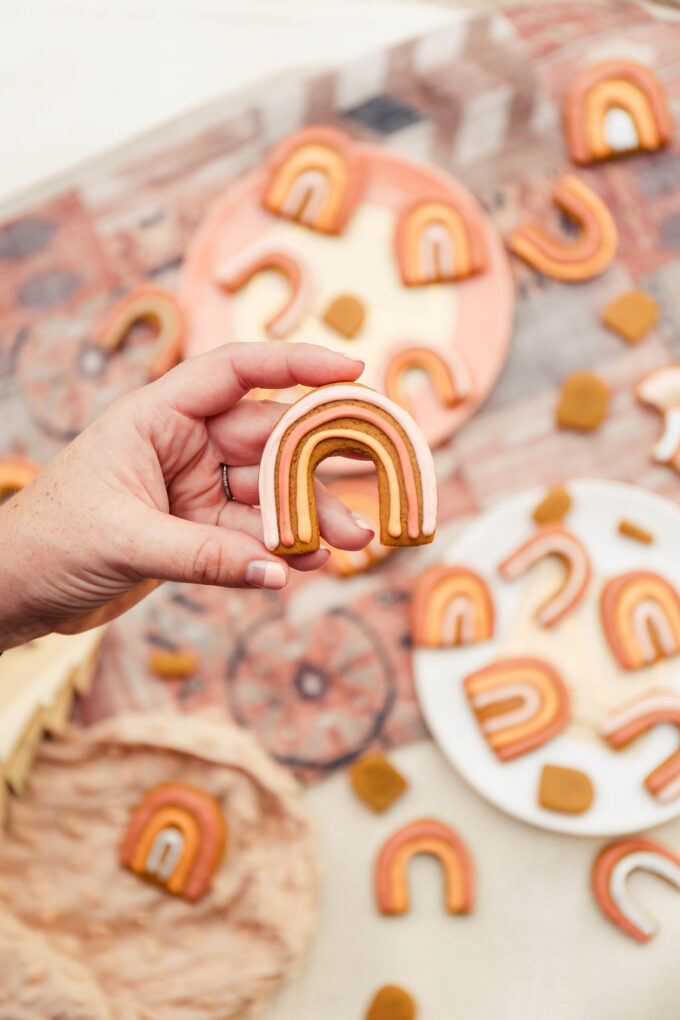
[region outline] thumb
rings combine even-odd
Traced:
[[[150,511],[140,530],[143,536],[130,564],[141,577],[219,586],[282,589],[288,581],[289,569],[283,560],[269,552],[260,540],[245,532],[191,522],[165,513]]]

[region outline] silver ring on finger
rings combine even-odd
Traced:
[[[232,492],[229,484],[228,473],[228,467],[225,463],[221,465],[222,471],[222,482],[225,495],[228,501],[235,501],[235,497]]]

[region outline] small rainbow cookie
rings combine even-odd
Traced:
[[[437,483],[431,451],[420,429],[409,415],[389,399],[360,384],[335,384],[319,388],[302,397],[283,414],[266,443],[260,464],[259,493],[265,544],[269,550],[282,554],[301,554],[319,549],[319,534],[313,479],[315,468],[325,458],[341,452],[361,453],[372,459],[377,469],[382,544],[393,546],[425,544],[433,540],[437,515]]]
[[[636,738],[658,725],[671,724],[680,728],[680,694],[672,691],[656,691],[645,695],[640,699],[612,713],[601,726],[600,733],[614,750],[620,750]],[[659,766],[646,776],[644,783],[649,792],[661,803],[670,803],[680,796],[680,750],[677,750]]]
[[[673,135],[673,123],[664,89],[656,74],[650,68],[630,60],[621,59],[602,62],[578,72],[571,81],[564,101],[564,119],[568,146],[571,157],[576,163],[587,164],[637,150],[653,151],[668,143]]]
[[[416,580],[411,599],[411,633],[414,646],[426,647],[447,647],[473,644],[489,640],[494,634],[494,609],[492,597],[486,582],[474,571],[462,566],[435,564],[423,572]]]
[[[470,398],[474,391],[470,371],[461,354],[452,348],[445,352],[436,350],[423,344],[406,345],[390,355],[384,368],[381,388],[385,395],[411,413],[410,399],[403,384],[407,373],[415,370],[425,372],[439,400],[443,406],[451,408]]]
[[[582,544],[572,533],[557,525],[547,525],[538,529],[531,538],[522,545],[499,565],[499,572],[503,578],[509,581],[515,580],[540,561],[549,556],[555,556],[563,561],[566,573],[564,582],[557,592],[549,597],[536,612],[536,618],[542,626],[551,627],[576,608],[584,596],[591,574],[590,561],[586,550]]]
[[[271,152],[267,162],[268,179],[263,199],[266,208],[277,215],[300,223],[314,230],[331,234],[341,234],[361,196],[365,178],[365,168],[359,149],[348,136],[331,127],[316,126],[306,128],[287,137]]]
[[[149,792],[134,813],[120,850],[120,862],[135,873],[158,882],[169,892],[191,901],[199,899],[207,890],[213,875],[223,855],[226,841],[227,829],[219,804],[210,796],[195,788],[178,783],[169,783],[158,786]]]
[[[633,571],[614,578],[605,585],[601,597],[601,615],[604,631],[609,645],[620,666],[627,670],[636,670],[654,663],[657,659],[672,657],[680,651],[680,598],[671,584],[658,574],[648,571]]]
[[[290,288],[290,296],[286,304],[267,321],[264,329],[272,339],[284,339],[297,327],[307,312],[314,294],[314,282],[311,270],[299,254],[278,242],[274,245],[265,241],[254,245],[245,251],[237,254],[219,267],[215,275],[216,282],[232,293],[241,289],[257,274],[264,271],[275,271],[284,276]]]
[[[407,286],[419,286],[440,282],[451,282],[485,271],[488,260],[485,243],[480,224],[474,220],[466,209],[439,198],[425,198],[402,210],[397,221],[395,237],[395,252],[403,283]]]
[[[510,250],[544,275],[560,280],[573,282],[587,280],[600,274],[610,265],[617,253],[618,233],[613,217],[602,200],[582,181],[574,175],[564,175],[553,189],[553,200],[559,208],[580,226],[580,235],[574,243],[555,238],[533,223],[526,223],[508,237],[507,243]]]
[[[649,941],[658,931],[658,925],[633,899],[627,887],[627,879],[634,870],[641,870],[662,878],[680,890],[680,857],[661,844],[648,839],[634,837],[624,839],[605,847],[595,860],[591,878],[592,888],[596,901],[607,918],[629,936],[642,943]]]
[[[377,489],[374,479],[363,479],[355,476],[327,484],[329,491],[342,501],[352,513],[371,526],[378,537],[380,532],[380,510]],[[353,551],[330,547],[329,569],[343,578],[369,569],[390,556],[395,551],[393,547],[382,546],[377,536],[363,549]]]
[[[142,285],[129,293],[116,306],[100,328],[97,343],[111,354],[120,348],[129,332],[137,323],[148,322],[157,332],[157,338],[146,363],[146,369],[150,379],[157,379],[176,365],[180,359],[185,336],[185,322],[182,310],[176,299],[165,290],[149,285]]]
[[[420,853],[430,854],[440,859],[445,875],[445,903],[447,911],[453,914],[471,913],[474,905],[475,884],[473,860],[463,840],[447,825],[435,819],[421,819],[406,825],[395,832],[382,846],[377,859],[375,873],[375,887],[378,910],[385,915],[397,915],[407,912],[410,905],[407,870],[411,858]]]
[[[40,469],[40,465],[26,458],[18,457],[0,457],[0,502],[22,489],[35,478]]]
[[[656,410],[663,418],[663,432],[652,449],[652,458],[657,462],[672,465],[676,470],[680,470],[680,364],[668,364],[652,371],[638,383],[635,391],[637,399],[642,403]]]
[[[465,678],[465,689],[471,706],[490,747],[501,761],[507,761],[541,746],[563,730],[569,719],[569,696],[565,684],[555,669],[543,660],[531,658],[513,658],[497,661]]]

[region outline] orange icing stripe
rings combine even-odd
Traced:
[[[616,254],[618,239],[618,232],[611,214],[599,196],[574,175],[565,175],[553,191],[553,201],[581,226],[581,237],[575,242],[564,242],[551,236],[532,223],[525,224],[507,238],[509,249],[539,271],[553,278],[572,282],[586,280],[602,273],[612,262]]]
[[[420,369],[426,372],[434,385],[436,392],[444,406],[453,408],[471,395],[472,389],[468,370],[458,352],[452,352],[455,359],[447,359],[436,350],[423,346],[415,346],[402,349],[391,356],[387,363],[384,376],[383,391],[390,398],[406,409],[410,411],[410,402],[403,386],[403,378],[406,372],[413,369]]]
[[[223,854],[227,835],[226,825],[220,806],[215,799],[199,790],[179,783],[171,783],[158,786],[149,792],[135,812],[127,830],[120,852],[121,864],[131,868],[136,860],[139,864],[138,851],[140,840],[145,847],[154,817],[158,814],[163,818],[171,816],[162,814],[167,808],[178,814],[172,816],[178,819],[187,815],[192,818],[200,835],[199,843],[181,895],[190,900],[198,899],[206,890]],[[142,857],[145,862],[149,852]]]
[[[639,669],[651,664],[659,658],[671,657],[680,651],[680,598],[671,584],[658,574],[646,571],[634,571],[619,576],[608,582],[602,592],[600,605],[603,628],[609,645],[620,666],[627,670]]]
[[[376,864],[375,883],[378,910],[384,914],[402,914],[409,910],[409,901],[407,867],[411,858],[420,853],[432,854],[440,860],[444,869],[446,887],[445,906],[450,913],[470,913],[474,905],[474,868],[471,856],[464,842],[450,827],[434,819],[421,819],[404,826],[392,835],[381,848]]]
[[[639,148],[656,149],[670,141],[673,133],[673,123],[664,89],[656,74],[649,67],[627,60],[614,60],[600,63],[575,75],[565,96],[564,113],[566,135],[571,157],[576,163],[585,164],[617,155],[604,138],[603,121],[606,110],[616,106],[625,110],[632,116],[637,129]]]
[[[395,252],[403,283],[407,286],[419,286],[437,282],[450,282],[484,271],[488,260],[481,227],[465,209],[454,207],[450,202],[439,199],[420,200],[402,211],[397,222],[395,238]]]
[[[494,627],[494,609],[491,594],[484,580],[473,571],[463,567],[436,564],[424,571],[416,580],[411,599],[411,632],[414,645],[428,647],[444,647],[482,642],[492,638]]]
[[[185,334],[185,325],[183,312],[177,301],[167,292],[159,288],[144,285],[131,292],[117,304],[99,331],[98,342],[109,353],[116,351],[123,343],[131,328],[138,323],[147,321],[158,331],[158,337],[146,362],[146,369],[151,379],[157,379],[177,364],[181,357]]]
[[[365,172],[358,146],[342,133],[330,127],[309,127],[290,136],[275,148],[268,159],[269,176],[263,200],[265,207],[275,214],[301,223],[315,230],[336,234],[342,232],[360,197],[363,188]]]

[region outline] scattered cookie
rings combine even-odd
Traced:
[[[547,764],[542,767],[539,785],[538,800],[540,806],[552,811],[571,814],[581,814],[588,810],[592,803],[594,794],[592,782],[587,774],[579,770],[555,765]]]
[[[379,989],[372,1001],[366,1014],[366,1020],[414,1020],[417,1012],[416,1003],[408,992],[396,985],[386,985]]]
[[[627,519],[624,519],[619,522],[618,531],[621,535],[632,539],[644,544],[650,544],[654,542],[654,535],[642,527]]]
[[[603,628],[608,643],[622,670],[637,670],[650,665],[659,659],[675,656],[680,650],[680,597],[670,582],[652,571],[633,571],[615,577],[606,584],[602,592],[600,605]]]
[[[656,324],[659,318],[659,307],[655,300],[648,294],[641,290],[634,290],[623,294],[613,301],[603,312],[602,319],[604,324],[615,332],[630,344],[638,343]]]
[[[561,560],[565,569],[564,581],[556,593],[550,596],[537,610],[536,619],[543,627],[552,627],[579,606],[584,596],[591,576],[590,560],[586,549],[576,536],[557,525],[545,525],[499,565],[499,572],[505,580],[512,581],[521,576],[533,566],[549,556],[555,556]]]
[[[466,567],[442,564],[434,564],[419,575],[414,584],[410,605],[411,633],[413,644],[418,647],[449,647],[474,644],[488,640],[493,636],[495,615],[492,596],[488,586],[481,576]]]
[[[414,346],[410,345],[391,352],[384,369],[381,390],[391,399],[410,412],[412,412],[410,396],[404,383],[408,374],[415,369],[425,373],[429,381],[431,388],[443,407],[452,408],[473,396],[473,385],[470,371],[461,354],[452,348],[445,353],[425,345]]]
[[[323,315],[323,321],[333,330],[348,339],[353,339],[361,329],[365,318],[365,308],[360,299],[350,294],[344,294],[335,298],[328,306]]]
[[[404,410],[384,396],[362,385],[345,383],[324,386],[307,394],[286,410],[269,437],[262,454],[259,481],[259,498],[266,548],[280,554],[301,554],[317,550],[320,542],[314,487],[314,472],[318,464],[327,457],[341,452],[357,452],[369,456],[376,465],[378,477],[381,543],[392,546],[417,545],[430,543],[434,536],[437,514],[437,481],[431,451],[420,428]]]
[[[673,123],[663,85],[651,68],[631,60],[618,58],[597,63],[575,73],[570,82],[565,96],[564,117],[566,136],[571,158],[577,163],[584,165],[639,150],[653,151],[668,143],[673,133]]]
[[[680,693],[673,691],[652,691],[633,702],[611,713],[600,728],[600,733],[613,749],[618,750],[626,747],[629,743],[658,725],[668,724],[680,729]],[[680,750],[676,750],[657,767],[645,777],[644,783],[649,792],[662,804],[669,803],[677,799],[680,794]]]
[[[449,826],[435,819],[421,819],[406,825],[395,832],[382,846],[376,863],[375,882],[377,905],[380,913],[388,915],[403,914],[409,910],[408,864],[412,857],[421,853],[431,854],[439,859],[444,870],[445,880],[445,906],[451,914],[471,913],[474,903],[475,883],[473,862],[465,843]]]
[[[558,523],[564,519],[572,505],[572,500],[567,490],[562,486],[557,486],[550,489],[542,500],[535,508],[532,513],[533,520],[539,525]]]
[[[359,799],[376,813],[385,812],[407,789],[408,783],[398,770],[394,767],[384,755],[378,752],[369,752],[355,761],[350,768],[350,777],[353,790]]]
[[[570,703],[567,688],[556,670],[545,661],[535,658],[508,658],[493,663],[466,677],[464,684],[467,697],[489,747],[501,761],[508,761],[544,744],[563,730],[569,719]]]
[[[595,860],[592,874],[591,883],[595,899],[606,917],[626,934],[642,943],[649,941],[658,932],[658,926],[653,918],[640,908],[628,890],[627,879],[634,870],[642,870],[663,879],[680,890],[680,856],[658,842],[643,838],[633,837],[618,841],[604,848]]]
[[[158,334],[146,363],[146,369],[150,379],[157,379],[177,364],[181,357],[186,330],[183,310],[176,299],[167,291],[151,285],[142,285],[129,293],[115,306],[100,328],[98,342],[103,349],[110,353],[117,351],[123,344],[131,329],[140,322],[149,322]]]
[[[680,471],[680,364],[670,363],[654,370],[642,378],[636,387],[635,393],[638,400],[658,412],[663,417],[663,432],[652,448],[652,458],[657,462],[671,465],[676,471]]]
[[[398,219],[395,236],[395,253],[404,286],[422,286],[438,282],[453,282],[485,271],[488,261],[485,239],[478,218],[471,214],[463,204],[454,205],[448,201],[435,198],[418,201],[401,212]]]
[[[602,199],[575,175],[564,175],[553,189],[553,202],[581,228],[576,241],[554,237],[533,223],[526,223],[508,237],[507,244],[511,251],[541,273],[555,279],[572,282],[588,280],[602,273],[614,261],[618,243],[618,231],[612,216]]]
[[[198,668],[199,661],[196,653],[190,650],[176,651],[161,649],[155,649],[150,652],[148,659],[148,668],[155,675],[164,679],[174,678],[181,679],[187,678],[195,674]]]
[[[561,427],[581,431],[593,431],[600,427],[606,415],[610,394],[609,388],[603,380],[592,372],[584,371],[569,376],[563,383],[556,414],[557,424]]]

